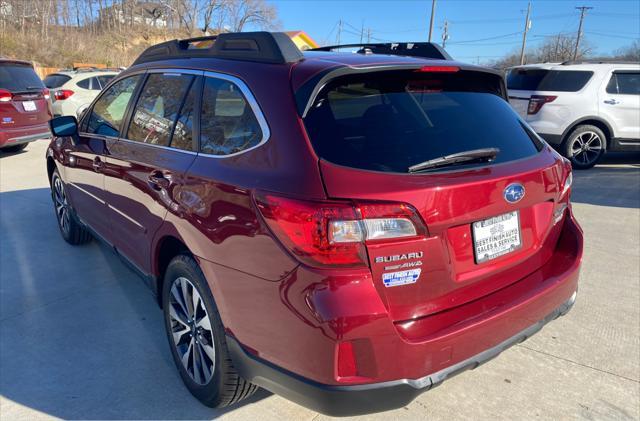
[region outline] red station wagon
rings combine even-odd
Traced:
[[[0,150],[4,152],[18,152],[25,148],[29,142],[41,139],[50,139],[50,135],[48,122],[53,117],[48,90],[35,72],[30,62],[0,58]]]
[[[509,106],[503,78],[493,70],[452,61],[442,49],[430,43],[371,44],[347,47],[358,52],[340,53],[341,46],[300,53],[284,33],[256,32],[168,42],[150,48],[105,88],[80,119],[61,117],[50,122],[55,137],[46,153],[56,214],[63,237],[72,245],[98,238],[107,243],[147,281],[160,299],[173,358],[187,388],[205,405],[219,407],[235,403],[262,387],[307,407],[329,415],[351,415],[398,408],[452,376],[487,361],[505,349],[530,337],[548,322],[568,312],[575,300],[583,247],[582,232],[573,215],[570,200],[572,177],[570,164],[538,137]]]

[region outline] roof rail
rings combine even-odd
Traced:
[[[570,60],[562,62],[561,65],[566,65],[587,64],[640,64],[640,62],[638,61],[617,60],[613,59],[581,59],[579,60]]]
[[[303,55],[286,33],[278,32],[241,32],[239,33],[222,33],[216,36],[212,36],[168,41],[149,47],[134,61],[133,65],[148,62],[163,60],[183,58],[215,58],[277,64],[293,63],[303,59]]]
[[[357,53],[364,54],[379,54],[394,55],[418,57],[445,60],[452,60],[452,57],[438,44],[427,42],[397,42],[395,43],[369,43],[349,44],[325,46],[305,51],[331,51],[343,48],[352,48],[359,47]]]

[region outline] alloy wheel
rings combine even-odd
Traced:
[[[60,227],[64,234],[68,236],[70,229],[70,218],[68,202],[66,196],[64,186],[60,177],[56,176],[53,181],[53,197],[56,214]]]
[[[215,346],[210,319],[201,296],[194,285],[186,277],[179,277],[173,281],[170,292],[169,315],[173,343],[184,368],[194,382],[200,385],[206,385],[213,376],[215,368]]]
[[[577,163],[585,165],[589,165],[597,161],[603,150],[603,142],[601,138],[597,133],[590,131],[586,131],[575,137],[571,145],[571,158]]]

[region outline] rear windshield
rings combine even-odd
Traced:
[[[507,78],[507,86],[509,90],[530,90],[547,91],[570,92],[576,92],[582,89],[590,79],[593,74],[591,71],[561,70],[525,69],[517,68],[509,71]]]
[[[408,172],[409,166],[450,154],[485,148],[496,148],[500,150],[493,163],[506,162],[534,155],[541,147],[541,143],[529,130],[502,97],[498,96],[500,79],[496,76],[464,71],[452,74],[406,72],[381,72],[348,76],[333,81],[322,90],[305,118],[305,124],[316,153],[322,158],[337,164],[362,169],[393,172]]]
[[[41,90],[44,86],[42,82],[31,66],[12,63],[0,63],[0,89],[5,89],[14,92]]]
[[[58,88],[65,84],[65,83],[71,79],[69,76],[60,74],[51,74],[47,76],[46,76],[44,80],[44,83],[46,87],[51,89],[56,88]]]

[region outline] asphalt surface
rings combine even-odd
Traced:
[[[174,367],[163,330],[162,316],[148,289],[111,251],[95,242],[79,247],[68,246],[59,235],[50,199],[44,161],[45,141],[32,144],[23,153],[0,156],[0,420],[69,419],[131,419],[322,420],[328,418],[261,390],[241,405],[220,411],[204,407],[187,392]],[[378,420],[404,419],[447,420],[625,420],[640,419],[640,158],[640,154],[615,155],[595,169],[575,173],[573,201],[575,212],[586,234],[585,253],[577,303],[570,314],[551,323],[537,335],[477,369],[459,375],[401,409],[359,418]]]

